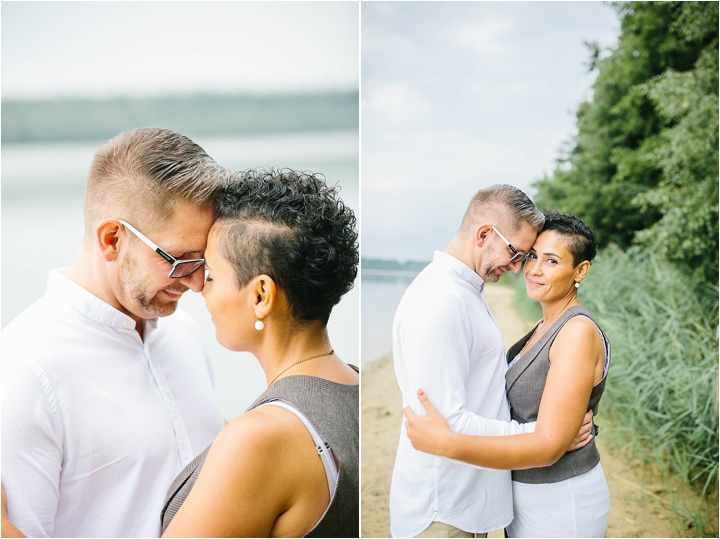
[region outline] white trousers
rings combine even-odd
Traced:
[[[591,470],[579,476],[555,483],[537,484],[527,484],[513,481],[514,520],[507,529],[508,537],[604,537],[609,514],[609,492],[602,468],[599,464]]]

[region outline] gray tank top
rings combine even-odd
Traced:
[[[584,316],[589,318],[597,325],[587,308],[580,306],[570,308],[558,318],[545,334],[522,355],[512,361],[534,334],[536,327],[509,349],[507,355],[508,363],[512,362],[506,374],[506,387],[512,418],[521,424],[536,421],[543,392],[550,367],[549,352],[553,342],[564,325],[574,316]],[[557,482],[580,475],[590,470],[599,463],[600,457],[594,439],[583,448],[566,453],[552,466],[512,471],[512,479],[517,482],[536,484]],[[610,343],[602,330],[598,326],[605,348],[605,362],[602,380],[592,389],[587,410],[593,409],[594,418],[598,413],[598,404],[604,390],[610,358]]]
[[[338,462],[339,475],[337,484],[326,512],[306,537],[359,537],[359,385],[346,385],[311,376],[288,376],[279,380],[269,388],[249,407],[248,411],[272,399],[280,399],[290,402],[308,418],[327,442]],[[196,457],[179,475],[170,487],[161,515],[163,533],[186,498],[199,474],[210,447]]]

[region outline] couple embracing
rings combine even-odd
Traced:
[[[609,494],[595,443],[592,420],[605,385],[610,358],[610,342],[578,298],[578,292],[596,252],[594,232],[571,214],[541,213],[521,190],[505,184],[480,190],[470,202],[457,234],[444,252],[436,252],[432,262],[415,279],[402,298],[392,326],[395,369],[405,408],[390,494],[391,531],[394,537],[480,537],[504,527],[508,537],[604,537],[609,511]],[[542,305],[543,318],[505,354],[503,336],[485,301],[484,287],[508,271],[523,271],[528,296]]]
[[[88,177],[84,208],[85,240],[72,266],[49,274],[47,294],[10,323],[2,333],[2,434],[3,536],[116,537],[191,536],[271,537],[275,536],[358,537],[358,436],[358,372],[335,355],[326,327],[332,309],[353,285],[357,273],[358,247],[355,215],[319,176],[287,170],[228,173],[187,137],[165,129],[143,128],[121,134],[96,152]],[[268,387],[243,414],[224,425],[214,394],[208,358],[195,323],[176,307],[181,296],[187,289],[202,293],[214,322],[218,341],[228,349],[253,353],[264,372]]]

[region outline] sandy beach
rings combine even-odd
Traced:
[[[390,355],[362,370],[361,469],[361,537],[390,537],[389,506],[389,489],[402,416],[402,399],[395,379],[392,358]],[[659,495],[665,487],[656,478],[641,470],[638,464],[628,462],[610,453],[604,446],[601,435],[597,440],[602,456],[602,464],[611,494],[611,510],[606,537],[679,537],[670,522],[671,514]],[[519,316],[512,305],[514,291],[508,287],[490,284],[485,290],[488,304],[503,332],[507,346],[518,340],[533,325]],[[503,537],[502,531],[490,533],[490,537]]]

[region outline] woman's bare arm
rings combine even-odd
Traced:
[[[300,536],[307,532],[321,517],[329,502],[329,494],[324,471],[309,434],[300,421],[291,413],[276,407],[263,407],[243,414],[230,423],[216,438],[193,488],[165,532],[164,537],[251,537]]]
[[[551,465],[563,455],[583,422],[592,389],[597,380],[597,365],[604,360],[602,341],[594,323],[584,318],[576,318],[567,323],[554,342],[550,354],[551,365],[540,405],[535,433],[500,437],[486,437],[463,435],[453,432],[424,394],[419,399],[428,412],[427,416],[417,416],[408,407],[404,412],[407,419],[406,428],[410,439],[416,449],[485,467],[500,469],[521,469]]]

